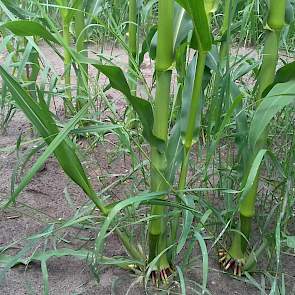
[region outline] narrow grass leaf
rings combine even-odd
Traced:
[[[183,216],[184,214],[184,220],[182,232],[177,245],[177,254],[179,254],[183,248],[188,238],[193,220],[194,216],[190,211],[186,210],[185,210]],[[186,203],[187,206],[194,208],[194,198],[188,196],[183,198]]]
[[[203,262],[203,266],[202,271],[203,272],[202,279],[203,283],[202,284],[203,291],[202,289],[202,294],[205,294],[208,280],[208,270],[209,272],[208,265],[208,253],[206,244],[201,234],[197,231],[194,234],[199,243],[202,255]]]
[[[141,204],[139,203],[150,201],[154,199],[158,198],[166,193],[167,192],[159,192],[155,193],[148,193],[144,195],[141,195],[130,198],[122,201],[115,205],[110,211],[104,222],[96,239],[95,244],[95,259],[96,261],[96,257],[100,257],[101,255],[104,244],[105,238],[108,230],[111,224],[114,220],[118,213],[123,209],[129,206],[136,204]]]
[[[182,269],[178,266],[176,266],[176,268],[177,270],[180,283],[181,291],[181,295],[186,295],[186,287],[184,275]]]

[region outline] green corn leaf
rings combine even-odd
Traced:
[[[292,62],[287,64],[280,68],[277,72],[275,78],[275,84],[280,83],[284,83],[293,80],[295,80],[295,61]]]
[[[48,295],[49,291],[49,287],[48,274],[48,270],[46,262],[46,260],[41,260],[41,267],[43,282],[43,288],[44,292],[43,290],[44,295]]]
[[[2,26],[9,30],[14,34],[18,36],[26,37],[29,36],[38,36],[43,38],[47,41],[50,41],[59,44],[59,43],[53,34],[52,34],[41,24],[35,21],[25,20],[17,20],[13,21],[9,21],[3,24]]]
[[[152,41],[157,31],[157,26],[152,26],[149,31],[145,39],[142,44],[141,50],[139,54],[139,63],[138,61],[139,66],[143,63],[145,54],[148,52],[149,52],[150,58],[154,60],[156,56],[156,50],[155,45],[153,49],[152,46]]]
[[[211,143],[207,152],[206,159],[205,171],[207,171],[208,167],[209,164],[216,150],[216,146],[217,146],[224,135],[225,133],[224,131],[228,123],[229,124],[230,123],[230,119],[231,119],[235,111],[242,101],[243,97],[242,95],[238,95],[234,100],[231,105],[228,109],[220,126]]]
[[[159,150],[164,151],[164,142],[153,134],[154,119],[152,106],[149,101],[143,99],[136,96],[132,95],[126,78],[121,68],[113,65],[103,65],[94,60],[78,54],[76,56],[77,60],[81,63],[90,64],[96,68],[102,73],[109,79],[111,87],[121,92],[126,98],[133,108],[137,114],[143,126],[143,134],[147,141],[152,145],[157,146]]]
[[[99,122],[94,125],[90,125],[85,127],[77,128],[71,131],[71,133],[82,135],[89,134],[105,134],[110,132],[113,130],[118,129],[123,127],[119,125],[118,125]]]
[[[295,61],[290,63],[289,63],[280,68],[276,73],[274,81],[270,86],[266,88],[266,89],[263,93],[263,97],[265,97],[275,85],[279,83],[283,83],[288,82],[292,80],[295,81]]]
[[[258,173],[263,159],[268,150],[264,149],[261,149],[257,154],[252,164],[247,180],[242,192],[240,199],[241,206],[245,207],[243,208],[247,208],[251,207],[251,205],[247,205],[248,203],[252,201],[252,200],[247,199],[246,197],[249,193],[252,188]]]
[[[172,130],[171,133],[170,137],[169,137],[166,151],[167,163],[167,167],[165,175],[170,184],[174,183],[174,179],[175,179],[177,170],[181,164],[182,163],[183,155],[183,146],[181,138],[180,125],[180,121],[178,120]]]
[[[204,0],[205,10],[207,14],[207,15],[214,14],[218,8],[218,7],[220,0]]]
[[[295,236],[287,236],[286,240],[287,244],[288,247],[291,248],[295,249]]]
[[[187,71],[184,85],[182,102],[181,113],[180,126],[181,124],[181,133],[182,137],[184,137],[186,133],[188,123],[188,119],[190,112],[191,99],[192,97],[194,82],[195,78],[196,66],[197,60],[195,55],[192,60],[187,69]],[[197,119],[194,137],[195,139],[198,135],[199,130],[198,126],[200,126],[200,121],[198,120]],[[198,118],[200,118],[199,113],[197,117]]]
[[[29,11],[23,10],[25,9],[20,8],[17,2],[13,0],[1,0],[1,1],[11,13],[21,19],[29,17],[34,17],[37,15],[27,12]]]
[[[20,86],[16,80],[12,77],[0,66],[0,74],[10,90],[12,97],[17,105],[25,114],[38,131],[45,141],[49,146],[32,168],[31,173],[28,173],[14,193],[12,197],[12,201],[16,201],[14,200],[24,187],[31,179],[45,161],[53,151],[64,172],[77,184],[78,184],[91,199],[96,203],[96,197],[80,161],[75,152],[74,146],[68,138],[67,135],[74,127],[87,110],[88,105],[82,108],[80,112],[64,127],[63,131],[59,133],[59,130],[46,104],[39,104]]]
[[[294,3],[293,1],[293,6],[290,0],[286,0],[286,9],[285,20],[286,24],[290,25],[294,20]]]
[[[249,143],[253,150],[256,146],[264,131],[274,116],[279,113],[282,109],[290,104],[295,103],[295,85],[294,81],[284,83],[280,83],[274,86],[274,87],[263,100],[256,111],[250,126],[249,137]]]
[[[69,23],[77,12],[78,12],[77,10],[80,4],[81,4],[81,0],[74,0],[65,17],[65,22]]]
[[[188,1],[186,0],[176,0],[185,10],[189,12],[190,6],[189,8]]]
[[[27,265],[32,262],[39,261],[46,261],[51,258],[56,257],[61,257],[70,256],[75,257],[79,259],[85,260],[86,259],[92,255],[92,252],[88,250],[80,249],[82,250],[75,250],[66,248],[63,248],[59,249],[45,251],[42,251],[34,253],[33,255],[27,258],[19,258],[15,259],[14,257],[10,255],[2,254],[0,256],[0,267],[5,267],[8,263],[10,268],[11,268],[19,264]],[[11,261],[13,261],[13,264],[11,264]]]
[[[181,289],[181,293],[182,295],[186,295],[186,287],[184,275],[182,269],[178,266],[176,266],[176,269],[178,273],[180,284]]]
[[[192,18],[193,24],[194,24],[195,34],[197,41],[198,50],[207,52],[211,50],[212,44],[212,38],[210,30],[206,12],[204,4],[204,0],[177,0],[177,1],[187,12]]]

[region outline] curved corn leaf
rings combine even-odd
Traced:
[[[186,295],[186,287],[184,275],[182,269],[178,266],[176,266],[176,270],[177,270],[180,283],[181,290],[181,294],[184,295]]]
[[[175,179],[177,170],[181,164],[182,163],[183,155],[183,146],[181,138],[180,125],[180,121],[178,120],[175,125],[171,131],[171,134],[168,141],[166,152],[167,164],[167,168],[165,174],[165,176],[167,180],[171,184],[173,184]]]
[[[202,294],[205,294],[208,281],[208,270],[209,272],[208,265],[208,253],[206,243],[204,239],[201,234],[197,231],[196,231],[194,235],[200,246],[201,251],[202,255],[203,266],[202,269],[202,290],[203,288]]]
[[[265,97],[275,85],[279,83],[284,83],[293,80],[295,81],[295,61],[290,63],[289,63],[280,68],[276,73],[274,81],[263,93],[263,97]]]
[[[20,6],[15,4],[19,4],[15,2],[17,1],[11,0],[1,0],[1,1],[11,13],[21,19],[29,17],[35,17],[36,15],[25,10],[19,7]]]
[[[136,96],[132,95],[126,78],[121,68],[113,65],[107,65],[99,64],[96,60],[90,59],[77,53],[76,58],[81,63],[90,64],[96,68],[108,78],[112,87],[113,88],[121,92],[132,106],[135,111],[138,115],[139,119],[143,126],[143,135],[150,144],[156,147],[163,152],[165,143],[154,135],[153,132],[154,119],[152,106],[150,102]]]
[[[186,74],[183,92],[182,102],[181,113],[180,126],[181,124],[181,133],[182,137],[184,137],[186,133],[188,123],[188,119],[190,112],[191,99],[192,97],[196,69],[197,59],[195,55],[187,68],[187,72]],[[200,123],[200,119],[196,120],[196,126],[194,136],[195,139],[198,135],[198,134]],[[197,114],[197,118],[200,118],[200,114]]]
[[[243,187],[241,196],[239,200],[240,204],[240,207],[246,208],[250,208],[254,205],[252,205],[253,200],[246,197],[248,196],[250,191],[253,187],[256,178],[259,172],[259,170],[265,155],[268,151],[266,149],[262,149],[256,154],[255,158],[252,163],[251,166],[246,182],[245,186]]]
[[[49,146],[39,160],[33,167],[31,173],[26,176],[19,187],[14,193],[10,202],[15,200],[17,196],[31,179],[45,161],[53,152],[64,171],[72,180],[82,188],[87,195],[89,197],[97,204],[96,196],[83,168],[82,164],[77,156],[72,142],[67,138],[67,134],[73,129],[76,124],[86,111],[88,106],[83,107],[79,113],[66,125],[62,132],[59,133],[59,130],[45,102],[38,104],[18,83],[15,79],[0,66],[0,74],[12,94],[13,99],[17,105],[24,113],[38,131],[45,141]]]
[[[210,50],[212,46],[212,38],[210,30],[206,12],[204,4],[204,0],[176,0],[187,12],[192,18],[193,24],[194,24],[195,34],[197,41],[198,50],[203,51],[210,51]]]
[[[254,150],[260,138],[267,126],[275,115],[279,113],[283,108],[290,104],[295,103],[295,85],[294,81],[289,81],[291,82],[277,84],[274,87],[263,100],[256,111],[250,126],[249,137],[249,144]]]
[[[156,49],[152,42],[153,38],[157,35],[157,26],[152,26],[149,31],[145,39],[142,44],[141,50],[139,54],[139,63],[138,61],[139,66],[143,63],[145,54],[148,52],[149,52],[150,58],[154,60],[156,56]]]
[[[294,8],[290,0],[286,0],[286,9],[285,20],[286,24],[290,25],[294,20]],[[294,2],[293,3],[294,5]]]
[[[4,27],[11,31],[15,35],[24,37],[29,36],[38,36],[43,38],[47,41],[50,41],[59,44],[59,41],[55,38],[53,34],[52,34],[41,24],[35,21],[25,20],[16,20],[14,21],[9,21],[3,24],[2,27]]]

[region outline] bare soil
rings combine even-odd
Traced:
[[[72,216],[78,208],[84,205],[87,200],[82,191],[64,175],[55,159],[50,157],[43,169],[38,173],[22,193],[15,207],[1,212],[0,219],[0,248],[19,240],[8,252],[13,254],[21,250],[24,245],[24,238],[39,232],[53,220],[63,220]],[[99,280],[92,272],[88,262],[70,257],[63,258],[52,258],[47,263],[49,279],[49,294],[72,294],[97,294],[101,295],[114,294],[131,294],[136,295],[145,294],[139,276],[113,267],[104,267],[100,269]],[[0,282],[0,294],[6,295],[43,294],[43,285],[41,267],[39,263],[32,263],[27,266],[19,265],[7,272],[4,281]],[[210,258],[208,288],[213,295],[232,294],[250,295],[261,294],[259,290],[240,279],[233,278],[219,269],[215,253],[211,251]],[[110,163],[109,156],[115,150],[112,145],[97,146],[93,154],[86,164],[91,178],[98,189],[107,184],[96,178],[99,176],[112,173],[127,173],[130,169],[130,159],[119,158]],[[15,146],[18,136],[23,132],[23,138],[31,139],[31,126],[21,113],[16,113],[5,134],[0,137],[0,149]],[[10,192],[10,183],[14,167],[18,160],[15,152],[0,152],[0,200],[6,199]],[[57,241],[57,248],[67,247],[74,249],[78,249],[83,246],[91,248],[96,232],[92,230],[68,230],[60,234],[65,241]],[[202,284],[202,266],[200,258],[200,267],[189,270],[186,276],[188,285],[187,294],[196,294],[191,290],[196,289],[195,284]],[[108,239],[105,252],[109,257],[126,254],[116,237],[112,235]],[[45,47],[42,49],[46,57],[52,64],[58,74],[62,74],[63,65],[49,49]],[[130,183],[125,183],[110,192],[114,198],[124,198],[130,191]],[[295,259],[289,259],[286,268],[286,274],[289,274],[290,288],[295,274]],[[113,53],[123,66],[127,64],[126,55],[116,48]],[[174,289],[175,293],[149,291],[149,294],[180,294],[177,285]],[[151,80],[152,74],[148,60],[145,64],[145,73]],[[70,206],[65,197],[65,187],[71,197],[74,207]],[[118,100],[119,105],[124,108],[124,104],[114,92],[113,97]],[[111,183],[115,177],[109,177],[106,181]],[[261,278],[257,275],[256,280],[260,283]],[[196,248],[196,255],[200,254],[200,250]],[[76,238],[83,236],[83,239]]]

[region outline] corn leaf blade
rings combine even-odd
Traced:
[[[12,201],[15,201],[16,197],[39,169],[46,160],[53,152],[64,171],[74,182],[80,186],[89,197],[94,198],[94,194],[93,190],[80,161],[75,152],[73,145],[67,137],[68,134],[74,127],[87,110],[88,105],[85,105],[75,117],[67,123],[62,132],[59,133],[59,130],[46,104],[39,105],[32,98],[18,83],[15,79],[0,66],[0,74],[10,90],[10,91],[15,102],[35,127],[49,146],[32,168],[34,170],[24,178],[18,189],[17,188],[12,197]]]
[[[277,84],[269,93],[264,99],[259,106],[255,113],[252,121],[250,126],[249,137],[249,143],[252,148],[255,148],[256,145],[264,131],[272,119],[277,114],[285,107],[295,102],[295,85],[294,81],[289,81],[291,82]]]
[[[41,24],[35,21],[25,20],[17,20],[13,21],[9,21],[3,24],[2,26],[9,30],[14,34],[18,36],[26,37],[29,36],[38,36],[43,38],[47,41],[50,41],[59,44],[59,43],[53,34],[52,34]]]
[[[204,0],[177,0],[177,1],[188,13],[192,18],[192,19],[194,26],[195,31],[195,35],[197,39],[198,46],[198,50],[209,52],[212,46],[212,37],[210,31],[209,25],[205,8],[204,4]]]

